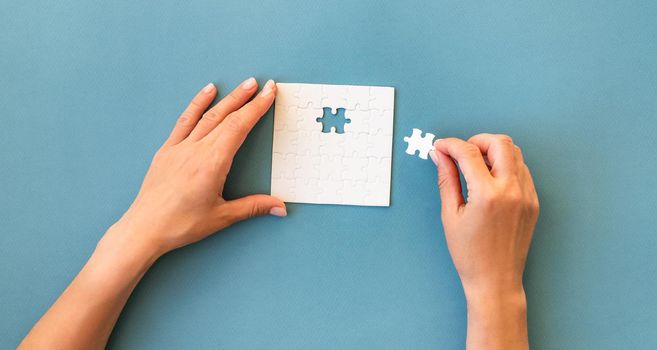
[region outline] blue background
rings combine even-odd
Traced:
[[[103,233],[131,203],[151,158],[193,94],[211,80],[224,92],[249,76],[280,81],[396,86],[395,134],[391,208],[372,208],[290,204],[287,219],[261,218],[235,226],[208,239],[165,256],[147,274],[130,299],[111,338],[109,348],[126,349],[210,348],[239,349],[375,348],[380,349],[463,349],[466,323],[463,293],[447,251],[440,222],[435,169],[431,162],[405,155],[403,139],[415,127],[444,136],[468,137],[479,132],[509,133],[522,146],[535,179],[543,208],[526,269],[530,340],[535,349],[655,349],[657,316],[657,175],[656,157],[657,107],[657,5],[653,1],[559,1],[403,2],[262,2],[152,2],[114,1],[110,3],[3,1],[0,21],[0,348],[14,347],[81,268]],[[271,111],[256,127],[239,154],[225,192],[230,197],[269,191],[272,123]]]

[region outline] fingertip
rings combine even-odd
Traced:
[[[457,138],[451,137],[447,137],[449,138],[444,138],[436,139],[434,142],[434,149],[438,152],[447,155],[451,154],[450,153],[450,148],[457,144],[461,141],[466,142],[462,140]]]
[[[276,85],[274,81],[270,79],[265,84],[260,94],[261,94],[262,97],[268,97],[276,92]]]
[[[248,91],[249,91],[257,87],[257,82],[254,77],[250,77],[241,83],[240,86],[243,90]]]
[[[270,215],[279,217],[283,217],[287,216],[287,211],[285,207],[284,206],[282,207],[277,206],[272,208],[271,208],[269,212]]]
[[[216,86],[211,82],[210,81],[202,90],[202,92],[209,95],[214,93],[216,90]]]
[[[438,159],[436,155],[436,151],[435,148],[429,151],[429,156],[432,161],[435,165],[437,168],[438,166]]]

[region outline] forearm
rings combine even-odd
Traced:
[[[527,319],[526,314],[527,310],[525,293],[523,287],[506,290],[490,290],[466,291],[468,312],[467,335],[467,350],[490,349],[507,349],[511,350],[520,349],[528,349]]]
[[[158,254],[147,245],[134,239],[134,234],[125,232],[126,228],[115,224],[105,235],[88,261],[80,272],[49,310],[38,322],[23,341],[18,348],[25,349],[36,348],[61,349],[82,348],[89,349],[100,349],[104,348],[115,323],[129,296],[144,274],[157,258]]]

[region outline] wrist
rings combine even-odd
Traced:
[[[468,310],[479,311],[484,311],[497,309],[514,310],[526,310],[526,296],[523,285],[517,286],[508,286],[490,287],[470,288],[464,289],[465,293]]]
[[[468,289],[466,295],[467,303],[468,329],[467,348],[477,349],[481,348],[492,349],[528,349],[527,320],[527,307],[524,289],[521,284],[519,287],[488,288]]]
[[[107,261],[113,263],[117,269],[122,269],[126,272],[134,271],[138,273],[143,273],[164,253],[155,242],[150,240],[148,235],[141,231],[135,226],[123,219],[121,219],[109,228],[97,245],[91,259],[102,261]]]
[[[486,278],[461,278],[465,296],[468,303],[474,306],[479,303],[486,301],[507,302],[520,302],[525,300],[525,294],[522,277],[515,274],[496,275],[488,273]]]

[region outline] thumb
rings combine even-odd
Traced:
[[[438,178],[438,183],[443,211],[456,212],[465,202],[463,196],[458,168],[452,158],[446,155],[437,149],[432,149],[430,153],[431,158],[437,166]]]
[[[222,216],[227,217],[231,224],[254,217],[270,214],[276,216],[285,216],[287,215],[285,203],[276,197],[262,194],[255,195],[251,195],[237,199],[228,201],[221,205]]]

